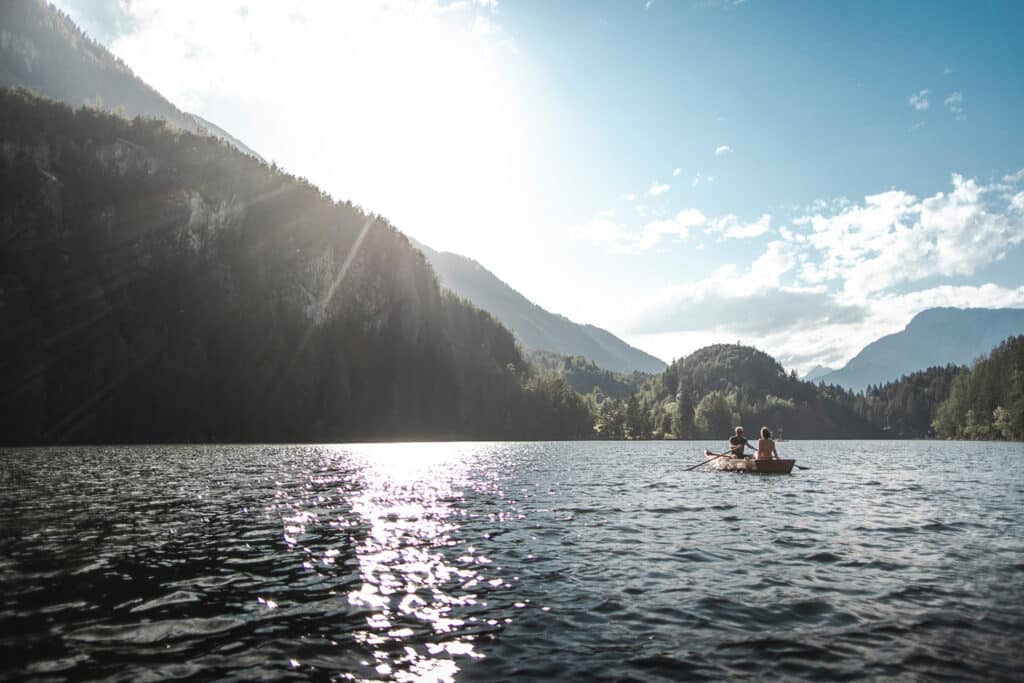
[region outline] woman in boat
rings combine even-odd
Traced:
[[[756,460],[763,460],[779,459],[779,457],[774,440],[771,439],[771,433],[766,427],[762,427],[760,431],[760,438],[758,442]]]

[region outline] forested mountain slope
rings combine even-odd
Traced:
[[[563,384],[533,378],[510,333],[486,313],[442,292],[428,263],[388,221],[347,203],[336,203],[307,182],[283,174],[217,140],[174,129],[152,119],[128,120],[91,109],[77,110],[18,91],[0,90],[0,439],[5,443],[211,441],[298,441],[449,436],[500,438],[551,438],[589,436],[590,417],[577,394]]]
[[[791,438],[873,437],[878,435],[878,430],[850,409],[820,394],[812,383],[799,381],[795,375],[788,375],[777,361],[761,351],[738,345],[719,344],[703,348],[679,360],[665,372],[664,379],[666,392],[684,404],[688,401],[694,405],[694,420],[698,431],[709,436],[731,432],[730,424],[742,424],[755,434],[762,425],[774,431],[784,430],[784,434]]]
[[[1024,336],[1015,336],[1007,339],[965,372],[959,374],[954,378],[945,401],[936,410],[933,426],[938,437],[951,438],[1024,440]]]
[[[136,76],[127,66],[104,47],[87,36],[65,15],[42,0],[3,0],[0,4],[0,87],[23,87],[46,97],[65,102],[75,107],[84,105],[122,113],[129,117],[144,115],[161,118],[182,129],[217,136],[248,154],[258,155],[240,141],[213,124],[196,115],[181,111],[159,93]]]
[[[937,436],[934,421],[937,413],[949,395],[951,387],[960,375],[969,373],[968,368],[951,364],[915,372],[883,385],[873,385],[864,392],[858,393],[836,385],[819,385],[819,392],[848,407],[878,427],[890,438],[926,438]]]
[[[578,324],[560,315],[551,313],[530,301],[477,262],[466,257],[446,252],[438,252],[424,245],[417,243],[434,268],[444,286],[495,316],[513,332],[525,349],[546,351],[566,356],[583,356],[602,368],[620,373],[643,372],[662,372],[666,366],[664,362],[632,346],[605,330],[591,325]]]
[[[979,359],[970,367],[951,365],[934,367],[907,375],[894,382],[871,386],[865,393],[856,393],[834,385],[818,385],[821,393],[851,408],[893,437],[906,438],[933,437],[984,440],[1024,440],[1024,336],[1015,336],[1007,339]]]
[[[626,401],[606,399],[596,407],[596,431],[604,438],[696,438],[727,439],[736,425],[744,425],[753,438],[762,425],[789,438],[869,438],[881,435],[881,431],[852,410],[827,396],[814,385],[787,374],[779,363],[762,351],[739,345],[720,344],[706,347],[676,361],[661,374],[647,380],[639,391]]]

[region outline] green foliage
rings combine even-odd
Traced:
[[[600,367],[593,362],[581,356],[566,356],[546,351],[530,350],[526,355],[528,361],[539,369],[556,375],[563,378],[570,387],[583,394],[599,394],[619,399],[627,399],[636,391],[647,376],[636,372],[629,374],[616,373]]]
[[[878,435],[877,431],[849,407],[841,404],[824,391],[789,374],[770,356],[750,347],[722,344],[703,348],[673,363],[659,379],[646,384],[647,402],[658,410],[667,406],[674,416],[671,422],[672,436],[679,438],[728,438],[737,424],[744,424],[751,433],[765,425],[777,432],[782,429],[792,436],[804,438],[868,437]]]
[[[819,390],[833,400],[850,408],[890,436],[902,438],[943,438],[1024,440],[1024,337],[1011,337],[995,348],[988,357],[981,359],[970,369],[953,365],[931,368],[905,376],[896,381],[879,386],[869,386],[866,392],[859,394],[833,386],[820,386]]]
[[[937,417],[940,406],[946,399],[964,371],[961,367],[950,365],[943,367],[934,367],[907,375],[894,382],[879,386],[869,386],[865,393],[857,393],[835,386],[820,385],[819,390],[839,403],[850,408],[883,431],[888,436],[900,438],[926,438],[935,436],[933,424]]]
[[[700,435],[707,438],[727,436],[733,431],[734,424],[738,422],[734,413],[728,397],[721,390],[714,390],[703,397],[696,407],[694,422]]]
[[[1009,337],[986,357],[976,362],[972,368],[959,373],[950,387],[948,395],[935,412],[933,423],[935,434],[943,438],[1024,440],[1024,336]]]

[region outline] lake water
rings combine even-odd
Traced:
[[[141,680],[167,677],[398,680],[687,680],[740,678],[954,680],[1020,680],[1024,662],[1024,445],[1007,443],[863,442],[780,442],[780,452],[811,468],[780,477],[684,469],[711,443],[510,443],[323,446],[181,446],[36,449],[0,451],[0,678]]]

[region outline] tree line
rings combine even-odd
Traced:
[[[582,358],[546,359],[543,368],[564,378],[572,387],[584,393],[593,417],[595,439],[719,439],[730,434],[735,425],[746,425],[749,432],[766,425],[776,434],[799,438],[918,438],[1024,440],[1024,337],[1010,337],[970,368],[956,365],[929,368],[888,383],[870,386],[862,393],[834,385],[800,381],[765,353],[739,345],[713,345],[675,362],[661,375],[621,375],[604,371]]]
[[[886,433],[895,437],[992,440],[1024,440],[1024,336],[1014,336],[1007,339],[970,367],[958,366],[935,367],[905,376],[894,382],[869,387],[863,394],[856,394],[831,386],[821,389],[884,429]]]

